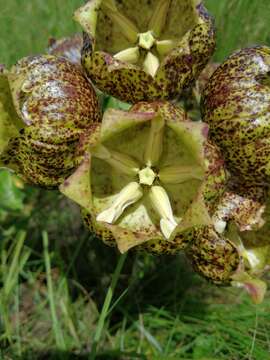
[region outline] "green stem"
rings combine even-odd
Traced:
[[[46,272],[46,277],[48,290],[48,294],[50,309],[52,320],[53,326],[53,330],[57,347],[61,350],[65,350],[66,347],[65,344],[63,336],[57,316],[56,306],[55,301],[52,280],[51,269],[51,265],[49,252],[49,248],[48,233],[45,231],[43,231],[42,234],[44,253],[45,264]]]
[[[113,274],[110,286],[107,291],[107,292],[103,305],[102,309],[97,326],[92,347],[92,350],[90,354],[89,360],[94,360],[96,359],[97,347],[102,335],[105,323],[106,318],[108,314],[113,295],[121,273],[124,264],[127,256],[127,253],[120,255],[117,265]]]

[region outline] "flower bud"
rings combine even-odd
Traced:
[[[269,183],[270,175],[270,147],[269,142],[270,124],[269,119],[270,85],[270,48],[263,46],[243,49],[230,56],[224,63],[219,66],[210,79],[203,94],[202,103],[203,120],[209,124],[210,128],[210,136],[222,149],[229,170],[238,178],[249,185],[253,184],[255,185],[259,184],[264,185]]]
[[[76,148],[81,134],[95,122],[99,121],[99,109],[97,97],[91,85],[78,66],[74,65],[64,58],[49,55],[28,57],[21,60],[7,72],[1,76],[2,87],[0,101],[3,108],[0,115],[3,126],[1,139],[8,139],[0,150],[2,165],[14,169],[26,182],[46,187],[55,187],[71,174],[76,165]]]

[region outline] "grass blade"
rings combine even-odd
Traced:
[[[118,281],[119,277],[127,256],[127,252],[126,254],[120,255],[117,265],[113,274],[110,286],[108,289],[102,309],[97,326],[92,347],[92,350],[90,354],[89,360],[95,360],[96,358],[97,347],[102,335],[105,323],[106,318],[108,314],[113,295]]]
[[[48,233],[45,231],[43,231],[42,234],[44,253],[45,264],[46,270],[46,276],[48,291],[48,298],[49,302],[52,321],[53,325],[53,329],[56,343],[58,349],[63,350],[66,348],[65,344],[60,325],[58,320],[54,296],[54,295],[51,272],[51,266],[48,242],[49,244],[48,237]]]

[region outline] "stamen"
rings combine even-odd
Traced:
[[[149,192],[149,196],[151,201],[154,208],[160,216],[161,218],[160,223],[160,227],[163,234],[166,239],[169,239],[172,233],[177,226],[178,225],[174,218],[172,209],[168,195],[166,191],[163,187],[159,186],[152,186]]]
[[[156,177],[156,175],[152,169],[148,167],[147,167],[140,171],[139,172],[139,178],[140,184],[149,185],[150,187],[153,183]]]
[[[142,48],[147,49],[145,50],[150,50],[152,48],[156,41],[154,36],[153,35],[152,31],[150,31],[143,33],[139,34],[139,41],[138,45]]]
[[[134,48],[129,48],[119,52],[118,53],[114,55],[114,58],[121,61],[126,62],[133,64],[137,63],[139,59],[140,55],[140,52],[138,47],[132,47]]]
[[[162,56],[164,56],[168,54],[176,46],[176,42],[172,40],[164,40],[160,41],[156,41],[156,48],[158,53]]]
[[[193,179],[199,180],[203,180],[204,176],[204,174],[202,168],[195,166],[169,166],[160,170],[159,176],[160,180],[164,183],[173,184],[178,184],[186,182]]]
[[[171,0],[159,0],[157,3],[156,8],[155,8],[151,19],[148,28],[154,32],[156,36],[160,36],[161,33],[166,23],[167,18],[169,9],[170,8]]]
[[[148,167],[155,166],[158,162],[162,153],[163,149],[163,139],[164,129],[165,123],[162,117],[158,116],[151,121],[151,125],[149,137],[144,156],[144,160]]]
[[[117,24],[120,29],[122,34],[132,43],[136,43],[138,36],[139,31],[134,23],[118,11],[114,0],[103,0],[101,6],[103,10],[113,23]]]
[[[107,149],[104,145],[100,145],[96,147],[91,151],[91,154],[95,157],[105,161],[111,165],[111,166],[124,174],[132,176],[138,174],[139,170],[139,165],[136,160],[134,160],[131,156]]]
[[[143,64],[143,68],[145,72],[149,74],[153,77],[154,77],[159,67],[160,63],[159,64],[159,59],[154,55],[150,52],[148,52],[146,56],[145,60]]]
[[[99,214],[96,219],[98,221],[104,222],[112,224],[116,222],[123,213],[126,208],[131,205],[138,201],[143,195],[143,191],[140,185],[136,182],[132,182],[122,189],[115,199],[110,207]]]

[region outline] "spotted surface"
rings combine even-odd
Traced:
[[[161,114],[165,121],[174,121],[176,122],[181,121],[181,122],[190,120],[184,110],[180,107],[173,105],[169,102],[165,101],[157,101],[153,102],[140,102],[132,106],[129,111],[132,112],[140,112],[149,113],[158,112]]]
[[[202,187],[203,197],[209,211],[212,214],[217,203],[224,192],[227,180],[227,174],[224,168],[224,162],[220,152],[216,146],[209,142],[205,141],[204,150],[205,161],[207,162],[207,169]],[[138,250],[144,250],[156,255],[165,254],[176,254],[185,248],[194,240],[194,236],[198,236],[191,229],[177,235],[172,242],[160,239],[149,241],[140,246],[135,247]],[[157,102],[150,103],[142,102],[135,105],[129,110],[132,112],[159,112],[165,120],[172,120],[176,122],[181,121],[188,122],[190,121],[183,109],[166,102],[157,101]]]
[[[266,266],[270,266],[270,244],[269,240],[270,236],[270,203],[268,199],[265,210],[263,214],[263,218],[265,222],[263,226],[259,229],[252,231],[244,231],[241,235],[245,248],[249,250],[254,252],[261,260],[261,264],[258,265],[262,269],[267,270]]]
[[[241,50],[228,58],[214,73],[205,89],[202,100],[202,106],[203,120],[210,125],[210,137],[223,149],[227,166],[237,177],[250,184],[262,184],[269,181],[270,171],[269,161],[270,157],[270,143],[269,139],[270,129],[270,113],[269,109],[270,99],[270,48],[266,47],[255,47]]]
[[[193,28],[197,21],[198,14],[194,9],[193,0],[170,0],[171,4],[169,10],[165,28],[164,29],[161,34],[161,40],[173,39],[177,40],[185,35],[186,32]],[[102,50],[106,49],[106,52],[113,54],[129,47],[129,44],[126,38],[119,29],[102,10],[98,12],[98,23],[96,35],[96,46],[97,50]],[[143,0],[129,1],[115,0],[116,6],[127,18],[133,22],[140,32],[145,32],[149,30],[148,25],[152,16],[157,0]]]
[[[213,283],[221,285],[226,285],[230,284],[232,277],[242,260],[240,253],[234,244],[227,238],[217,233],[212,225],[207,227],[199,228],[195,227],[187,231],[177,235],[172,241],[158,240],[149,241],[136,249],[143,250],[151,253],[155,255],[166,254],[173,255],[184,249],[196,272]],[[228,175],[225,170],[224,163],[220,150],[212,142],[205,142],[205,158],[208,163],[208,169],[205,175],[205,180],[203,184],[202,190],[205,202],[211,215],[216,213],[218,205],[224,201],[225,191],[228,180]],[[176,119],[180,117],[184,121],[188,121],[187,115],[181,109],[177,110],[177,115],[174,111],[175,107],[166,105],[162,107],[163,115]],[[250,187],[249,193],[251,200],[248,205],[256,212],[262,205],[254,201],[259,192]],[[244,219],[242,208],[230,214],[234,221],[238,219],[236,215],[240,216],[243,224],[247,225],[249,219],[246,212]],[[141,106],[145,112],[152,107],[147,104],[137,104],[132,108],[138,111]],[[225,197],[229,201],[221,210],[231,210],[232,200]],[[157,103],[154,107],[158,108],[161,103]],[[247,189],[242,189],[243,192],[247,193]]]
[[[231,277],[237,269],[241,261],[241,259],[237,249],[229,240],[219,235],[211,228],[206,228],[195,231],[194,240],[187,252],[188,255],[191,260],[195,271],[208,280],[216,284],[228,285],[231,281]]]
[[[172,253],[179,252],[191,238],[190,232],[185,229],[180,230],[173,242],[164,241],[159,229],[159,219],[154,212],[151,213],[153,217],[150,223],[146,214],[136,213],[139,223],[134,222],[134,228],[125,226],[121,227],[119,224],[109,225],[96,222],[95,218],[97,214],[98,210],[100,194],[98,200],[93,201],[94,186],[97,186],[97,179],[107,185],[108,181],[106,173],[111,168],[103,164],[89,159],[82,154],[88,154],[89,143],[94,145],[100,141],[100,136],[101,128],[99,124],[93,124],[90,133],[85,132],[81,138],[80,145],[77,147],[78,155],[83,161],[79,168],[65,182],[61,189],[63,193],[78,203],[84,208],[83,215],[87,226],[105,241],[111,244],[114,240],[114,236],[117,236],[117,243],[119,248],[123,251],[135,246],[139,249],[145,248],[139,244],[146,244],[145,249],[152,252],[161,253]],[[186,125],[182,128],[184,135],[179,135],[179,138],[184,137],[188,143],[186,150],[180,153],[185,157],[186,152],[192,151],[193,163],[199,163],[204,169],[204,148],[202,144],[206,143],[207,133],[207,126],[190,122],[183,110],[167,102],[157,102],[153,103],[144,103],[136,104],[129,112],[125,111],[108,110],[104,116],[104,122],[107,123],[106,131],[109,132],[109,125],[116,121],[119,131],[126,128],[124,124],[128,121],[129,126],[133,126],[138,121],[151,121],[157,112],[167,121],[171,123],[175,122],[177,123],[182,122]],[[180,203],[186,207],[181,211],[189,224],[194,220],[188,210],[190,207],[190,200],[188,196],[188,199],[182,199]],[[211,166],[206,158],[207,162],[207,172],[212,172],[214,166],[222,166],[222,162]],[[195,197],[201,190],[200,183],[195,182]],[[191,193],[192,199],[194,196],[192,189],[187,188]],[[131,155],[134,154],[134,149],[130,149]],[[96,178],[90,173],[95,171]],[[175,208],[179,199],[175,199]],[[154,218],[158,224],[152,223]],[[114,149],[120,151],[122,147]],[[132,131],[129,136],[135,135]],[[120,141],[117,136],[116,142]],[[126,139],[122,137],[122,142]],[[145,219],[145,224],[141,222]],[[211,159],[215,160],[214,155]],[[108,191],[112,191],[109,187]]]
[[[263,217],[265,210],[265,199],[267,199],[267,192],[265,188],[257,186],[244,186],[240,184],[237,187],[233,184],[229,184],[226,192],[219,203],[215,210],[215,218],[228,222],[232,220],[239,230],[239,232],[247,231],[256,230],[263,226],[264,222]]]
[[[75,64],[80,65],[81,63],[81,51],[83,44],[83,39],[81,34],[72,35],[74,36],[58,39],[57,40],[53,38],[49,40],[49,44],[48,53],[52,55],[58,56],[62,56],[66,58],[71,62]]]
[[[176,33],[178,28],[181,34],[177,35],[178,44],[161,62],[160,66],[154,78],[148,74],[138,65],[133,65],[116,60],[113,56],[116,50],[111,48],[107,43],[114,43],[114,34],[107,35],[107,42],[103,41],[101,46],[98,45],[101,38],[93,39],[89,36],[85,35],[84,40],[84,46],[82,52],[82,63],[90,78],[100,90],[126,102],[135,103],[139,101],[150,101],[164,99],[173,99],[197,77],[207,63],[213,52],[215,47],[215,38],[213,21],[202,4],[197,5],[194,9],[195,15],[188,10],[191,2],[186,1],[187,20],[181,11],[175,11],[176,8],[182,9],[182,5],[177,4],[171,5],[171,9],[169,13],[169,28],[165,30],[165,37]],[[107,27],[111,29],[111,23],[103,21],[101,25],[97,24],[97,29]],[[96,52],[89,44],[96,40]],[[147,2],[147,8],[153,6],[152,2]],[[128,8],[132,10],[134,18],[133,7],[129,4]],[[179,14],[179,23],[177,23],[177,14]],[[182,31],[188,23],[186,31]],[[195,20],[191,21],[193,15]],[[183,24],[180,22],[183,17]],[[127,43],[123,48],[128,47]],[[166,34],[167,30],[170,34]],[[119,33],[117,39],[119,41]]]
[[[184,250],[188,256],[194,268],[199,274],[215,284],[221,284],[225,285],[229,284],[239,265],[242,261],[241,254],[235,245],[226,237],[217,233],[212,224],[200,226],[193,224],[179,232],[170,242],[159,236],[153,236],[150,240],[139,242],[144,235],[143,231],[136,233],[138,244],[134,246],[134,239],[133,242],[133,248],[137,251],[145,251],[155,255],[167,254],[174,255]],[[215,214],[218,206],[222,201],[228,180],[228,175],[224,168],[224,162],[220,152],[217,147],[207,140],[207,128],[202,128],[205,140],[202,154],[206,165],[206,170],[204,180],[200,188],[200,192],[207,211],[210,216]],[[131,241],[130,234],[132,230],[122,229],[117,225],[109,226],[99,223],[95,219],[95,211],[91,212],[91,205],[89,202],[82,211],[82,215],[85,223],[89,230],[95,233],[102,241],[110,246],[119,246],[119,239],[116,240],[115,236],[121,236],[122,245]],[[141,114],[159,112],[166,121],[185,122],[187,125],[192,124],[183,110],[167,102],[159,102],[149,103],[144,102],[134,105],[130,110],[130,112]],[[90,134],[84,134],[81,140],[80,149],[81,154],[87,150],[87,144],[95,142],[99,139],[100,133],[100,124],[94,126]],[[77,176],[67,181],[67,186],[79,184],[82,170],[79,170]],[[89,169],[86,173],[86,188],[82,192],[86,194],[89,188]],[[77,201],[81,201],[82,195],[76,194]],[[230,198],[229,205],[231,205]]]
[[[23,58],[12,69],[9,76],[14,103],[18,113],[24,125],[16,142],[9,151],[10,159],[15,156],[22,176],[27,182],[46,187],[55,187],[64,181],[74,170],[76,146],[82,133],[94,123],[100,120],[98,101],[93,88],[83,74],[79,67],[71,63],[64,58],[49,55]]]
[[[224,162],[217,147],[209,142],[205,142],[205,157],[208,162],[208,166],[202,186],[202,191],[205,203],[208,209],[210,215],[212,215],[216,209],[217,204],[223,196],[228,178],[224,166]],[[201,233],[198,231],[192,231],[195,229],[191,229],[177,235],[172,241],[158,240],[160,241],[151,241],[144,244],[142,246],[146,251],[156,255],[165,254],[173,255],[189,247],[189,245],[194,243],[194,241],[198,244],[200,240]],[[213,227],[209,227],[206,231],[210,231],[211,228],[214,233]]]
[[[93,219],[93,217],[87,210],[83,209],[81,209],[81,213],[85,224],[90,231],[94,233],[99,238],[107,245],[112,247],[116,247],[116,243],[115,239],[113,235],[110,231],[100,224]]]

